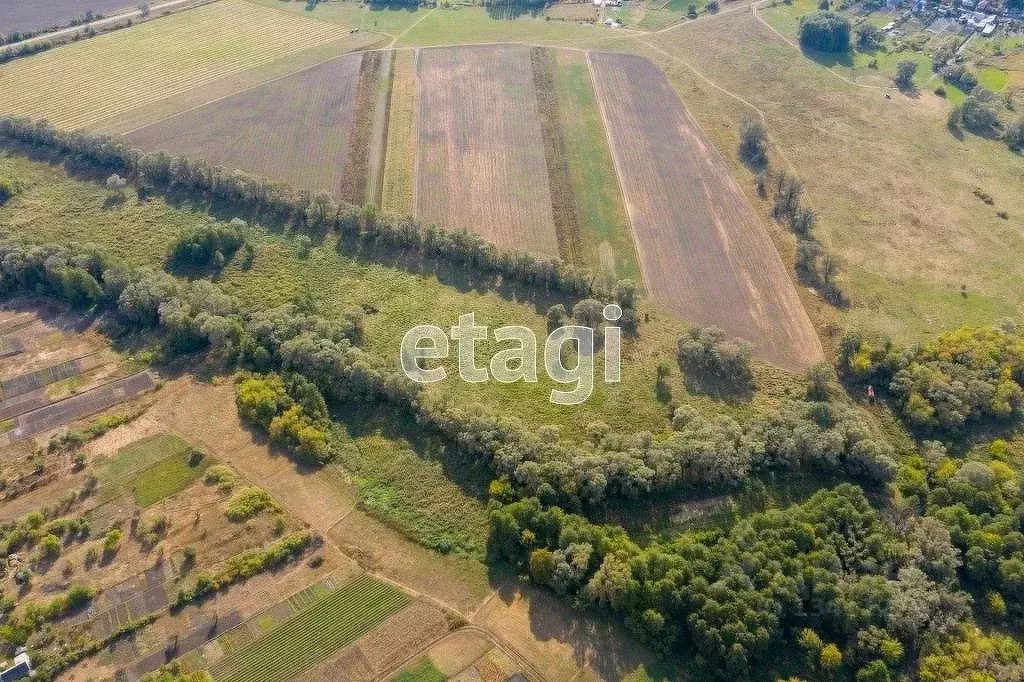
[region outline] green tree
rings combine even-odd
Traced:
[[[896,73],[894,77],[894,81],[899,88],[903,90],[911,90],[914,86],[914,77],[916,74],[918,66],[916,62],[912,60],[902,60],[897,65]]]
[[[825,10],[820,10],[804,16],[800,19],[799,38],[802,47],[823,52],[835,53],[848,51],[850,46],[851,26],[849,20],[839,13]]]

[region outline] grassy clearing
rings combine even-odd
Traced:
[[[575,51],[557,50],[554,74],[554,85],[560,108],[559,112],[564,137],[572,191],[580,217],[584,264],[594,271],[609,274],[615,279],[631,279],[641,285],[642,280],[634,245],[604,127],[584,54]]]
[[[392,682],[444,682],[447,678],[434,664],[427,656],[423,656],[422,658],[418,659],[392,678]]]
[[[415,146],[415,113],[417,109],[417,90],[415,82],[415,62],[419,52],[412,50],[399,50],[394,52],[393,74],[382,191],[381,204],[384,211],[402,214],[412,214],[414,210]]]
[[[206,465],[205,459],[199,466],[188,467],[188,452],[191,446],[184,439],[172,434],[165,434],[145,438],[123,447],[113,456],[100,462],[96,467],[96,475],[98,482],[98,497],[100,501],[106,501],[133,491],[140,506],[147,506],[181,490],[200,476]]]
[[[355,0],[342,0],[318,3],[313,11],[306,10],[306,2],[282,2],[278,0],[248,0],[265,7],[280,8],[292,13],[327,22],[358,28],[362,31],[373,31],[392,36],[396,35],[429,12],[427,8],[390,7],[385,5],[374,6],[369,3],[364,4]]]
[[[491,475],[489,468],[478,462],[462,460],[446,452],[443,445],[432,438],[425,437],[409,418],[386,410],[354,407],[337,415],[347,432],[348,441],[337,464],[352,476],[358,488],[360,505],[374,516],[388,523],[416,542],[446,554],[463,555],[482,560],[485,555],[488,525],[486,506],[487,488]]]
[[[136,503],[141,507],[147,507],[184,489],[200,478],[208,465],[205,457],[200,463],[192,464],[188,453],[176,453],[144,470],[135,478],[133,486],[135,493]]]
[[[51,50],[29,58],[16,60],[0,67],[0,111],[44,118],[64,128],[88,127],[133,108],[158,101],[309,48],[347,38],[346,28],[237,0],[222,1]]]
[[[354,641],[364,633],[408,603],[410,597],[391,585],[375,580],[365,574],[286,621],[266,635],[239,650],[233,651],[213,666],[211,672],[218,682],[268,682],[288,680],[338,649]]]

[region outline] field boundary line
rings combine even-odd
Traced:
[[[630,228],[630,233],[647,296],[654,299],[653,285],[654,281],[648,270],[649,259],[644,258],[640,250],[640,242],[636,230],[635,211],[625,192],[624,179],[624,171],[615,147],[611,139],[611,132],[605,96],[594,71],[590,51],[584,51],[588,72],[595,95],[605,134],[605,140],[615,168],[617,182],[621,193],[626,215]]]
[[[415,98],[415,110],[413,114],[413,130],[411,144],[414,157],[412,172],[412,189],[411,212],[412,216],[418,216],[419,210],[418,200],[419,196],[419,180],[421,157],[419,146],[421,136],[423,99],[421,95],[422,85],[420,75],[422,48],[416,47],[414,51],[412,70],[413,89]]]
[[[127,136],[149,127],[163,123],[206,106],[249,92],[263,86],[294,76],[304,73],[334,60],[344,58],[360,52],[374,51],[374,47],[367,46],[329,57],[316,63],[260,82],[230,94],[220,96],[166,116],[129,130],[116,133],[120,136]],[[96,121],[92,125],[137,111],[142,108],[156,105],[179,96],[179,93],[103,118]],[[347,40],[350,36],[341,36],[336,39],[284,54],[270,62],[256,65],[256,67],[265,66],[284,58],[298,54],[303,51],[329,45],[331,42]],[[245,68],[226,74],[209,83],[203,84],[198,87],[215,83],[219,81],[226,80],[246,70]]]

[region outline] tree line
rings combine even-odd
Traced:
[[[792,401],[785,408],[743,426],[726,417],[710,419],[677,411],[677,430],[662,440],[649,433],[615,434],[605,424],[593,424],[591,442],[578,444],[562,441],[553,427],[534,431],[516,421],[473,406],[453,406],[427,394],[392,366],[358,348],[363,314],[355,310],[332,321],[290,305],[266,311],[247,312],[238,301],[207,280],[182,281],[162,272],[122,267],[92,245],[28,246],[0,243],[0,295],[23,292],[46,294],[82,309],[100,305],[111,312],[104,326],[113,334],[157,333],[169,354],[211,350],[227,365],[263,374],[280,373],[290,391],[273,390],[275,411],[252,421],[269,430],[277,417],[276,438],[299,455],[319,462],[329,458],[330,447],[307,427],[322,425],[326,414],[320,405],[344,402],[386,402],[409,412],[420,424],[440,434],[462,452],[488,462],[496,474],[520,492],[577,510],[619,498],[634,499],[695,483],[734,485],[750,474],[776,468],[819,467],[849,471],[871,481],[884,481],[891,467],[892,449],[875,437],[855,412],[837,403]],[[807,434],[807,442],[792,437],[793,431]],[[303,409],[294,411],[285,394]]]
[[[162,151],[144,153],[121,138],[79,131],[68,132],[57,129],[46,121],[17,117],[0,117],[0,137],[48,149],[61,155],[76,158],[99,168],[124,175],[146,191],[183,191],[214,201],[223,201],[260,220],[281,222],[298,230],[317,231],[335,230],[342,237],[445,261],[455,266],[497,275],[506,279],[573,296],[613,299],[613,289],[587,270],[556,259],[549,259],[525,252],[502,250],[467,230],[448,231],[432,224],[424,225],[411,216],[380,215],[371,205],[362,208],[336,201],[326,192],[314,193],[243,172],[209,164],[201,159],[170,155]]]
[[[797,239],[795,269],[800,280],[816,289],[826,301],[837,306],[846,305],[847,299],[837,280],[841,265],[835,255],[826,251],[814,235],[818,220],[817,213],[803,203],[804,188],[802,182],[788,171],[772,169],[768,148],[768,136],[767,129],[762,121],[756,118],[747,118],[742,125],[738,152],[741,159],[753,170],[757,172],[756,189],[761,198],[772,202],[772,216],[780,223],[785,224]]]

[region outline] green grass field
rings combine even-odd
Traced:
[[[559,103],[559,111],[568,157],[571,185],[579,213],[585,265],[593,271],[609,274],[614,279],[630,279],[642,285],[642,279],[630,228],[589,70],[583,52],[557,50],[554,84]]]
[[[214,665],[211,672],[217,682],[273,682],[293,679],[298,674],[342,647],[353,642],[374,626],[402,608],[410,600],[407,595],[389,584],[381,582],[365,574],[347,585],[329,594],[251,643],[230,653]]]
[[[190,464],[190,453],[176,453],[142,471],[134,480],[133,487],[137,504],[141,507],[145,508],[181,491],[200,478],[208,465],[206,458],[197,464]]]
[[[597,38],[609,30],[605,28],[571,22],[545,21],[541,18],[525,15],[510,19],[493,19],[483,7],[457,6],[446,9],[436,9],[402,36],[396,45],[403,46],[423,46],[522,40],[543,41],[569,41],[577,39]]]
[[[188,459],[191,446],[181,438],[171,433],[144,438],[121,448],[111,457],[100,462],[95,468],[98,481],[98,499],[106,501],[132,491],[139,506],[146,507],[183,489],[200,477],[208,463],[205,457],[198,466],[188,466]]]
[[[433,663],[428,657],[424,656],[416,661],[392,678],[392,682],[444,682],[447,678]]]
[[[358,487],[361,506],[420,544],[447,554],[463,555],[480,560],[484,559],[489,525],[486,507],[487,487],[491,477],[490,469],[482,463],[459,459],[444,451],[442,443],[423,436],[411,419],[382,410],[354,407],[338,415],[348,434],[348,441],[339,458],[331,467],[339,467],[353,476]]]

